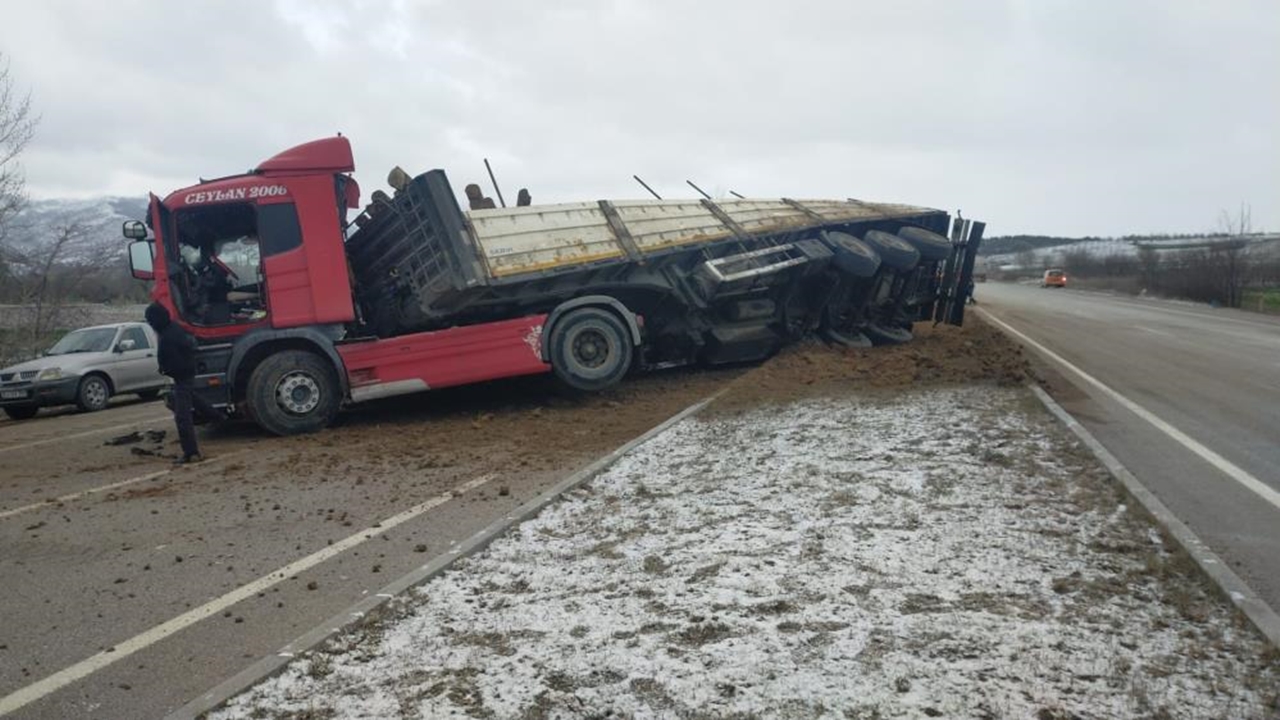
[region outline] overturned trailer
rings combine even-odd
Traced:
[[[151,200],[149,223],[125,224],[134,276],[153,281],[152,297],[200,341],[195,390],[212,404],[281,434],[312,431],[328,425],[344,403],[500,378],[551,372],[575,389],[598,390],[619,381],[628,371],[693,363],[732,363],[758,360],[811,331],[842,345],[906,342],[915,321],[962,323],[964,294],[984,227],[929,208],[842,200],[740,199],[606,201],[461,211],[445,173],[436,169],[412,178],[398,169],[391,174],[392,195],[378,192],[361,208],[349,141],[337,136],[306,143],[269,158],[249,173],[206,181]],[[352,224],[345,221],[348,209],[362,209]]]
[[[611,384],[635,362],[646,368],[699,362],[715,364],[763,359],[788,342],[812,331],[844,346],[906,342],[914,321],[963,322],[963,297],[984,225],[950,220],[945,212],[921,207],[850,200],[734,199],[601,201],[461,212],[446,175],[437,169],[402,183],[391,198],[379,192],[358,219],[346,245],[356,280],[358,305],[372,334],[382,337],[548,312],[547,327],[574,308],[596,306],[617,318],[597,317],[597,323],[615,325],[586,336],[597,343],[631,341],[636,358],[616,356],[605,372],[583,373],[598,348],[578,337],[578,351],[547,332],[542,338],[544,357],[568,384],[587,389]]]

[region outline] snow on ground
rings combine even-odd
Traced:
[[[821,398],[734,414],[715,412],[684,421],[630,453],[605,473],[419,589],[379,622],[351,630],[230,703],[214,717],[486,717],[1105,718],[1156,717],[1273,718],[1280,677],[1275,655],[1162,539],[1149,522],[1127,509],[1104,475],[1020,388],[967,387],[871,398]]]

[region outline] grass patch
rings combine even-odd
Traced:
[[[1242,290],[1241,309],[1270,314],[1280,314],[1280,288],[1254,288]]]

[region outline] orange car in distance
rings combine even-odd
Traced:
[[[1067,278],[1065,272],[1060,269],[1049,269],[1044,272],[1042,283],[1042,287],[1056,287],[1065,288],[1067,284]]]

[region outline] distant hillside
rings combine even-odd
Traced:
[[[126,220],[144,220],[147,209],[147,200],[143,197],[101,197],[86,199],[51,199],[31,201],[21,214],[15,217],[9,229],[9,242],[14,252],[28,253],[50,242],[62,228],[75,224],[84,227],[86,237],[80,248],[62,260],[67,263],[109,263],[125,257],[127,244],[121,235],[121,225]]]
[[[1121,237],[1066,237],[1027,235],[1000,236],[983,239],[979,254],[983,256],[1002,255],[1010,255],[1081,243],[1093,243],[1085,247],[1093,249],[1131,246],[1135,242],[1140,242],[1160,244],[1179,240],[1202,241],[1227,236],[1221,233],[1193,233],[1167,234],[1130,235]]]
[[[1080,238],[1026,235],[1012,235],[988,238],[984,238],[980,247],[980,255],[994,255],[1013,254],[1087,241],[1101,239],[1092,237]]]

